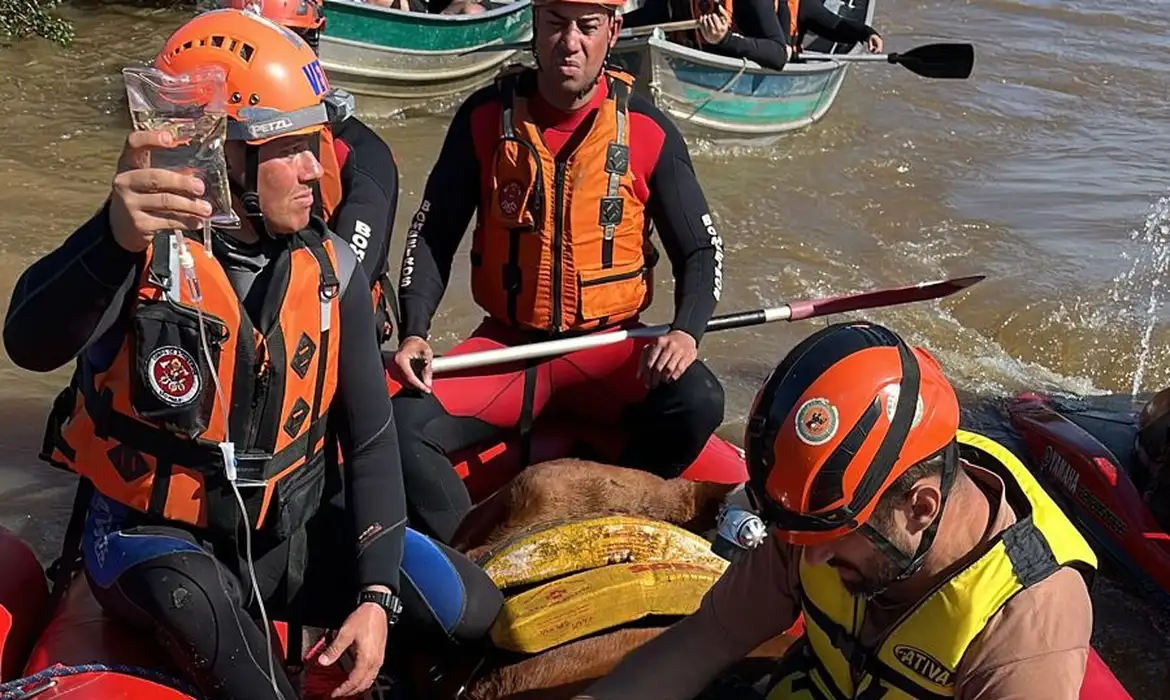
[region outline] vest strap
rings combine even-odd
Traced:
[[[629,148],[627,140],[628,103],[630,91],[625,81],[608,79],[608,87],[615,103],[616,141],[610,143],[607,150],[605,169],[608,174],[607,196],[603,197],[600,202],[599,223],[603,228],[602,259],[603,268],[613,267],[614,241],[616,229],[623,219],[624,201],[620,195],[620,179],[629,172]]]
[[[313,450],[324,434],[325,421],[321,420],[321,406],[328,368],[328,361],[330,350],[331,321],[330,316],[333,300],[339,294],[340,284],[321,238],[307,234],[304,238],[308,248],[318,263],[321,273],[320,301],[322,318],[317,373],[315,384],[310,427],[307,432],[308,438],[304,454],[306,461],[312,457]]]

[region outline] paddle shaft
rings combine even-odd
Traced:
[[[712,317],[706,327],[707,332],[760,325],[780,321],[793,321],[869,308],[885,307],[947,296],[982,280],[983,276],[966,277],[899,288],[879,290],[835,297],[794,302],[777,307],[740,312]],[[432,371],[436,374],[492,365],[540,358],[618,343],[631,338],[653,338],[665,335],[671,331],[669,323],[626,330],[610,331],[491,350],[437,358],[432,361]]]
[[[891,54],[829,54],[814,52],[800,52],[797,57],[804,60],[821,60],[847,62],[882,62],[893,63],[897,59],[891,60]]]

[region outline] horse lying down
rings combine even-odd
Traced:
[[[517,536],[563,521],[611,515],[628,515],[664,521],[701,534],[714,528],[721,505],[734,496],[735,486],[693,482],[682,479],[664,479],[645,472],[577,459],[561,459],[531,466],[499,492],[476,508],[465,520],[452,544],[478,562]],[[610,671],[625,654],[661,633],[666,627],[660,622],[655,626],[638,625],[608,630],[525,657],[497,658],[495,663],[478,658],[483,667],[461,697],[471,700],[567,700]],[[737,671],[751,673],[773,664],[793,641],[780,636],[756,649]]]
[[[568,457],[535,465],[520,473],[509,485],[475,508],[466,518],[453,539],[453,546],[475,559],[492,546],[519,532],[556,521],[613,514],[636,515],[677,525],[694,532],[704,532],[713,528],[724,499],[737,487],[729,485],[695,482],[680,478],[664,479],[648,472]]]

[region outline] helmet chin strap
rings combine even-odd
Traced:
[[[867,594],[868,598],[876,597],[892,586],[909,578],[921,570],[927,555],[933,545],[949,494],[954,484],[959,467],[957,443],[953,442],[944,450],[944,464],[940,482],[941,497],[938,514],[923,533],[915,554],[908,555],[897,547],[876,529],[867,524],[862,525],[859,529],[875,546],[899,568],[900,573],[883,587]]]
[[[245,143],[245,177],[243,187],[229,177],[229,185],[233,196],[238,197],[243,206],[245,216],[257,235],[262,238],[272,238],[262,213],[258,192],[259,147],[254,145]]]

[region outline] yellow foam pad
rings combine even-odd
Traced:
[[[726,568],[726,561],[714,566],[690,562],[672,561],[616,564],[588,570],[537,587],[514,596],[507,600],[491,631],[492,640],[500,648],[525,653],[537,653],[570,641],[651,615],[686,615],[695,611],[704,595]]]
[[[700,536],[669,523],[636,516],[614,515],[557,523],[515,535],[484,556],[479,563],[500,589],[552,580],[565,575],[617,563],[672,561],[699,564],[720,570],[727,565],[726,560],[711,552],[711,543]]]

